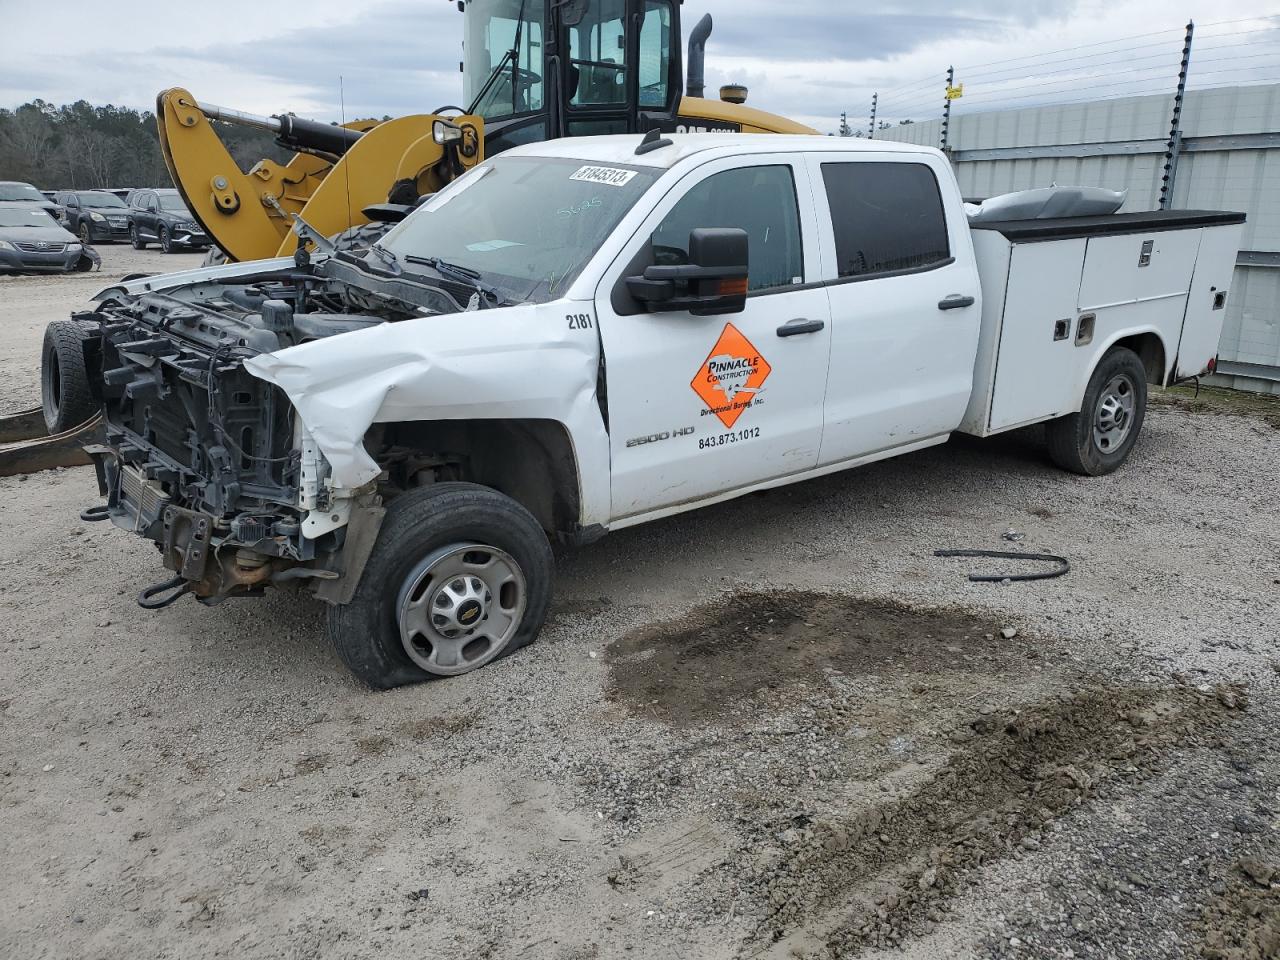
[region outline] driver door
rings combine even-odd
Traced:
[[[804,161],[789,155],[714,160],[688,175],[665,197],[611,268],[597,291],[596,307],[604,354],[610,438],[612,519],[616,524],[646,513],[720,495],[814,468],[818,460],[830,343],[828,298],[823,287],[802,288],[819,271],[816,221],[812,204],[798,201],[810,194]],[[625,278],[654,263],[677,263],[687,254],[690,231],[702,227],[737,227],[748,233],[750,277],[745,308],[741,313],[698,317],[688,311],[648,312],[626,293]]]

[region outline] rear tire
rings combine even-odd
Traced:
[[[48,324],[44,336],[41,377],[43,413],[49,434],[54,435],[79,426],[98,412],[99,406],[92,393],[84,352],[85,328],[73,321],[59,320]]]
[[[1127,459],[1143,425],[1147,400],[1146,370],[1137,354],[1125,347],[1115,347],[1106,354],[1095,369],[1084,395],[1081,411],[1049,422],[1046,432],[1050,457],[1061,468],[1084,476],[1100,476],[1113,472]]]
[[[328,632],[343,663],[360,679],[378,690],[472,671],[526,646],[538,636],[550,603],[554,563],[547,537],[533,516],[519,503],[493,489],[469,483],[440,483],[405,493],[392,500],[352,602],[329,609]],[[414,615],[445,624],[437,629],[431,622],[415,626]]]

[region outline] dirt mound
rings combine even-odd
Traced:
[[[611,697],[641,713],[682,727],[722,719],[734,703],[763,689],[812,680],[828,668],[846,674],[932,674],[964,669],[996,673],[1008,663],[1011,642],[1000,637],[1003,626],[962,611],[922,610],[884,601],[868,601],[825,593],[782,591],[775,593],[740,593],[698,608],[681,619],[641,629],[620,639],[611,648]]]
[[[748,955],[847,957],[867,946],[890,946],[939,918],[938,903],[959,888],[964,870],[1011,854],[1015,847],[1037,849],[1037,832],[1068,810],[1094,795],[1107,781],[1137,778],[1159,765],[1164,750],[1206,736],[1242,704],[1237,691],[1204,692],[1182,688],[1099,688],[974,719],[974,738],[964,743],[931,778],[901,798],[851,809],[846,817],[809,821],[800,817],[779,831],[781,848],[777,858],[760,862],[748,885],[764,889],[770,905],[744,952]]]
[[[1207,960],[1272,960],[1280,955],[1280,864],[1256,858],[1244,858],[1236,865],[1236,873],[1225,894],[1216,898],[1207,905],[1201,917],[1204,937],[1200,952]]]

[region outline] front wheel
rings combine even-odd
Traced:
[[[147,244],[142,240],[136,225],[130,225],[130,240],[132,248],[136,250],[142,250],[146,248]]]
[[[162,225],[159,231],[159,240],[161,248],[164,253],[168,254],[173,252],[170,234],[168,228]]]
[[[91,233],[87,222],[82,221],[79,226],[78,231],[78,235],[82,244],[85,245],[89,245],[91,241]]]
[[[384,689],[441,676],[453,676],[473,671],[532,642],[540,631],[549,607],[554,561],[546,536],[534,517],[516,501],[492,489],[468,483],[440,483],[402,494],[391,502],[355,595],[349,604],[331,607],[327,624],[338,655],[354,674],[372,687]]]
[[[1099,476],[1113,472],[1126,460],[1137,439],[1144,421],[1147,398],[1146,370],[1137,354],[1127,348],[1117,347],[1107,353],[1095,369],[1084,395],[1081,411],[1050,422],[1046,427],[1050,457],[1063,469],[1086,476]]]

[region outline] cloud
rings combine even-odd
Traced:
[[[292,112],[322,120],[419,113],[461,100],[462,18],[452,3],[422,0],[312,0],[294,16],[276,16],[258,0],[219,0],[217,22],[208,25],[160,0],[116,0],[78,12],[76,28],[50,35],[50,21],[36,4],[11,4],[6,10],[5,56],[0,61],[0,106],[13,106],[37,96],[56,103],[85,99],[151,109],[160,88],[183,85],[200,99],[256,113]],[[958,111],[994,101],[995,92],[1033,83],[1041,71],[1035,58],[1071,47],[1101,43],[1094,51],[1117,50],[1112,62],[1096,57],[1113,74],[1087,87],[1123,89],[1124,47],[1150,43],[1176,65],[1182,23],[1163,0],[881,0],[874,4],[809,0],[690,0],[681,7],[686,35],[705,11],[716,20],[706,56],[709,92],[730,81],[751,87],[750,104],[831,131],[842,112],[865,117],[873,92],[881,92],[882,116],[923,118],[940,111],[945,68],[954,62],[967,89]],[[1209,26],[1207,47],[1245,29],[1255,45],[1263,38],[1255,0],[1215,0],[1212,16],[1225,21],[1254,15],[1253,22]],[[1255,77],[1269,67],[1280,81],[1280,58],[1247,60],[1258,69],[1219,75],[1220,83]],[[978,65],[1024,57],[1019,66],[989,79]],[[1047,75],[1045,89],[1070,89],[1070,75]],[[1150,76],[1165,79],[1170,65],[1157,59]],[[1217,69],[1244,67],[1243,61],[1214,64]],[[223,33],[224,24],[240,26],[241,32]]]

